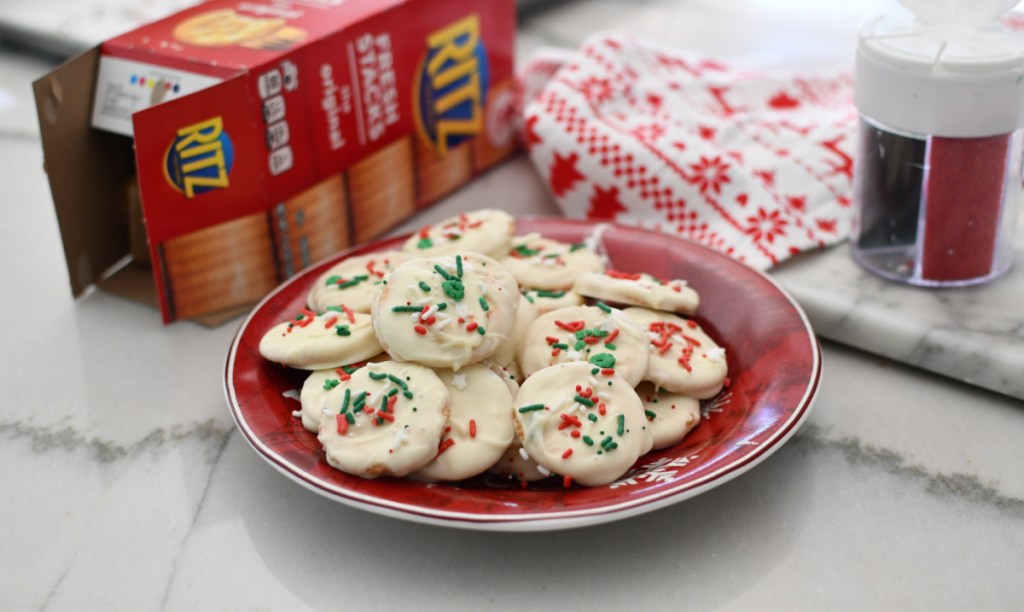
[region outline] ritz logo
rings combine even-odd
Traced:
[[[198,195],[217,189],[223,189],[229,186],[228,178],[233,166],[234,154],[232,141],[223,128],[223,120],[219,116],[179,129],[174,140],[166,151],[164,169],[166,179],[174,188],[190,199]]]
[[[431,34],[426,39],[427,51],[420,64],[413,87],[413,108],[418,132],[425,142],[429,143],[439,156],[443,156],[448,149],[481,132],[483,128],[483,111],[488,84],[487,53],[480,38],[480,24],[478,15],[470,15]]]

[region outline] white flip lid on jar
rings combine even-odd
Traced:
[[[992,27],[981,28],[1016,4],[1018,0],[971,0],[934,2],[903,0],[903,4],[918,17],[914,22],[888,17],[879,17],[867,23],[860,31],[857,50],[854,101],[860,113],[890,130],[915,134],[954,137],[976,137],[1004,134],[1024,126],[1024,37]]]

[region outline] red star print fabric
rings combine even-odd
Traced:
[[[620,36],[604,34],[589,40],[577,53],[538,54],[523,70],[522,93],[526,101],[522,134],[532,160],[567,217],[612,220],[680,235],[720,251],[755,268],[766,269],[800,252],[836,243],[848,235],[852,218],[851,193],[856,112],[852,105],[852,78],[848,72],[808,75],[759,73]]]

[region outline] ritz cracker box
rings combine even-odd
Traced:
[[[378,235],[513,153],[515,0],[212,0],[113,39],[73,59],[34,83],[47,172],[63,241],[72,290],[77,297],[94,285],[126,297],[160,306],[164,322],[192,318],[214,324],[238,314],[286,278],[321,258]]]

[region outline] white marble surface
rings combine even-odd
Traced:
[[[1024,602],[1024,453],[1024,406],[1016,400],[826,341],[825,368],[818,401],[806,425],[786,446],[750,473],[706,494],[645,516],[597,527],[547,534],[493,534],[434,528],[371,515],[321,499],[284,478],[259,459],[232,426],[221,391],[222,364],[236,325],[207,329],[186,322],[163,328],[156,312],[99,291],[72,301],[45,179],[28,82],[49,67],[21,53],[0,49],[0,182],[4,215],[0,230],[0,310],[6,323],[0,350],[0,380],[8,396],[0,405],[0,610],[58,610],[586,609],[845,610],[1015,610]],[[563,3],[523,24],[523,52],[542,41],[567,43],[595,28],[649,29],[693,37],[711,51],[762,54],[750,40],[763,27],[786,39],[812,33],[798,50],[819,58],[842,47],[838,32],[849,31],[853,8],[833,14],[798,1],[717,3],[712,0],[672,3],[607,1]],[[465,208],[499,202],[523,212],[551,213],[554,209],[526,161],[519,158],[409,224],[415,226]],[[829,253],[800,263],[810,268],[839,256]]]

